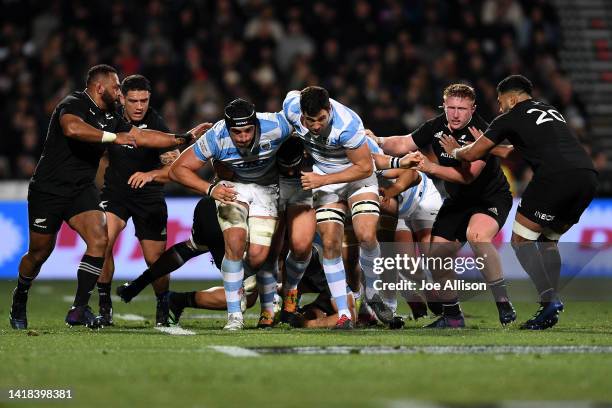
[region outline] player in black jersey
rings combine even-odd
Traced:
[[[436,218],[432,231],[432,244],[429,256],[443,258],[454,255],[467,240],[476,254],[484,260],[485,268],[481,271],[492,292],[498,309],[500,322],[504,325],[516,320],[516,314],[509,300],[498,253],[492,243],[494,237],[502,227],[512,206],[512,198],[507,181],[501,170],[498,157],[490,155],[470,165],[463,164],[446,153],[439,142],[445,134],[461,145],[475,141],[468,128],[486,129],[487,124],[476,112],[474,89],[464,84],[451,84],[443,92],[443,113],[426,122],[409,135],[375,139],[387,154],[402,155],[410,151],[421,150],[421,161],[416,169],[443,180],[447,196]],[[439,293],[442,306],[442,316],[428,327],[438,328],[451,327],[464,327],[464,321],[456,292],[447,290]],[[432,271],[436,280],[442,283],[456,278],[454,271],[450,270]]]
[[[533,281],[539,293],[541,306],[534,316],[522,325],[523,329],[541,330],[554,326],[558,321],[558,314],[564,307],[557,294],[561,265],[561,259],[557,244],[560,236],[576,223],[595,195],[597,186],[597,175],[591,159],[570,130],[564,117],[552,106],[532,99],[533,86],[528,79],[520,75],[512,75],[501,81],[497,88],[501,113],[484,132],[471,127],[470,131],[477,141],[462,148],[449,139],[443,141],[446,153],[460,160],[473,161],[488,154],[497,144],[508,139],[532,168],[534,175],[524,193],[516,215],[513,227],[512,244],[518,259]]]
[[[167,276],[172,272],[178,269],[189,260],[210,251],[215,265],[220,269],[225,250],[225,244],[222,232],[217,219],[215,200],[208,197],[203,197],[194,208],[192,234],[190,239],[176,244],[169,248],[139,276],[134,280],[117,288],[117,295],[121,297],[123,301],[129,302],[142,291],[145,287],[159,279]],[[225,294],[222,298],[225,302]]]
[[[169,181],[168,174],[169,165],[178,157],[180,151],[174,147],[161,149],[126,146],[111,146],[107,149],[109,165],[106,169],[101,197],[107,217],[108,243],[101,275],[98,280],[100,314],[103,325],[112,325],[112,304],[110,295],[111,283],[114,271],[113,248],[118,236],[132,217],[135,228],[135,233],[140,243],[145,261],[149,266],[165,251],[166,243],[167,206],[164,199],[163,184]],[[121,85],[123,107],[120,111],[126,121],[139,128],[169,132],[167,125],[158,113],[149,106],[151,91],[150,83],[143,75],[133,75],[125,78]],[[170,280],[166,276],[153,284],[157,299],[156,325],[168,326],[167,294]]]
[[[104,214],[94,180],[101,156],[109,144],[134,145],[164,147],[175,146],[193,138],[193,134],[176,135],[139,129],[131,125],[114,111],[120,94],[120,86],[116,70],[109,65],[97,65],[88,70],[85,90],[73,93],[63,99],[57,106],[52,115],[43,152],[29,186],[28,197],[29,229],[29,248],[20,262],[18,284],[13,293],[13,300],[10,313],[10,325],[16,329],[27,329],[26,307],[28,292],[32,282],[53,250],[58,230],[63,220],[82,237],[87,247],[78,269],[78,284],[74,302],[66,317],[66,324],[99,327],[100,321],[91,312],[88,302],[102,268],[108,239]]]

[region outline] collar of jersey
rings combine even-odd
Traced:
[[[91,97],[87,92],[87,90],[86,88],[83,92],[97,108],[102,111],[102,110]]]

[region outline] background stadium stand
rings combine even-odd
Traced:
[[[314,1],[310,2],[249,0],[181,1],[101,1],[69,0],[31,1],[0,0],[0,180],[28,180],[40,155],[51,110],[65,94],[84,87],[84,74],[90,65],[108,62],[119,69],[121,77],[139,72],[150,78],[154,86],[152,105],[162,113],[172,130],[186,130],[197,122],[219,120],[224,103],[238,96],[253,100],[260,110],[277,111],[286,92],[316,83],[328,87],[333,97],[360,112],[366,126],[380,135],[403,134],[440,112],[441,91],[450,82],[467,81],[477,88],[479,113],[490,121],[497,113],[495,84],[510,73],[523,73],[535,83],[538,92],[535,97],[549,101],[560,109],[602,172],[601,195],[612,195],[612,172],[606,159],[612,151],[612,67],[611,42],[612,5],[604,0],[546,0],[364,1]],[[521,160],[506,161],[515,189],[519,194],[529,174]]]

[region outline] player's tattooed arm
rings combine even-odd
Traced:
[[[161,162],[163,166],[168,166],[172,164],[179,156],[181,152],[177,149],[175,149],[170,151],[162,153],[159,157]]]
[[[181,152],[177,149],[160,154],[159,157],[163,167],[147,172],[136,172],[129,178],[128,183],[133,189],[141,188],[148,183],[154,181],[165,184],[170,181],[169,172],[171,164],[179,157],[180,153]]]

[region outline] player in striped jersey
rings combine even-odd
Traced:
[[[380,248],[376,235],[379,212],[378,185],[373,170],[373,164],[362,122],[358,115],[347,107],[332,99],[324,88],[311,86],[301,91],[290,91],[283,102],[283,113],[294,127],[314,161],[313,172],[302,172],[301,182],[304,189],[313,191],[313,204],[316,210],[317,229],[321,235],[323,243],[323,266],[331,293],[337,305],[339,318],[335,328],[350,329],[353,325],[347,305],[346,275],[341,256],[343,232],[346,212],[350,209],[355,234],[360,246],[360,263],[366,279],[366,299],[382,322],[391,323],[394,314],[383,302],[373,286],[377,276],[373,271],[373,260],[380,256]]]
[[[259,327],[270,327],[274,316],[273,301],[276,288],[273,265],[266,261],[277,221],[278,177],[275,155],[281,144],[291,136],[292,128],[282,113],[256,113],[255,108],[251,103],[238,98],[225,107],[225,119],[218,122],[191,147],[185,151],[171,167],[170,174],[172,179],[203,194],[207,194],[217,200],[217,215],[224,236],[225,246],[225,255],[221,266],[228,309],[228,322],[224,329],[237,331],[243,327],[243,317],[240,308],[240,296],[245,266],[257,271],[262,312]],[[229,167],[234,173],[235,181],[229,182],[210,183],[200,178],[196,172],[210,159],[218,160]],[[244,258],[247,240],[249,244]]]

